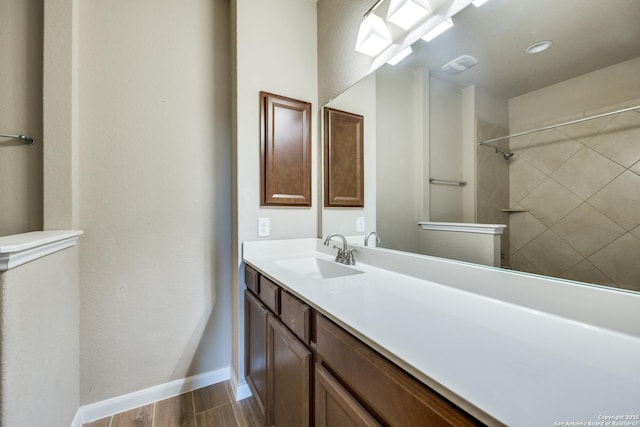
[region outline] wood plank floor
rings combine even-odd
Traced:
[[[105,418],[84,424],[83,427],[264,427],[259,409],[253,397],[236,402],[229,381],[213,385],[164,400],[153,403]]]

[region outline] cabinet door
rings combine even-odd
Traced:
[[[261,206],[311,206],[311,158],[312,154],[311,137],[311,104],[309,103],[261,91],[260,95],[261,115]]]
[[[333,376],[319,363],[317,363],[315,373],[315,427],[377,427],[381,426]]]
[[[245,290],[245,373],[247,381],[258,404],[264,416],[266,412],[267,384],[267,364],[266,355],[267,323],[268,309],[251,293]]]
[[[302,343],[279,321],[270,313],[267,320],[267,356],[268,390],[267,422],[269,427],[310,427],[310,388],[312,355]]]
[[[317,355],[346,388],[385,425],[396,427],[413,426],[446,427],[478,426],[482,424],[433,390],[425,386],[396,365],[379,354],[331,321],[322,316],[316,316],[316,347]]]
[[[325,170],[324,176],[325,202],[325,207],[364,207],[364,167],[363,140],[364,120],[363,116],[330,108],[325,107],[324,124],[324,132],[325,146],[324,150]]]

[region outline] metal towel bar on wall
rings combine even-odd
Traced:
[[[432,178],[429,178],[429,182],[432,184],[445,185],[450,185],[463,186],[467,185],[467,182],[465,181],[448,180]]]
[[[27,145],[31,145],[36,143],[36,142],[35,138],[27,135],[16,135],[4,134],[0,134],[0,137],[5,138],[17,139],[21,141],[23,144]]]

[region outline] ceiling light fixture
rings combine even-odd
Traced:
[[[473,0],[472,3],[475,7],[479,7],[486,3],[489,0]]]
[[[391,0],[386,20],[406,30],[410,29],[412,27],[419,21],[431,13],[428,5],[421,0]]]
[[[532,54],[534,54],[542,52],[548,49],[553,43],[553,42],[549,40],[545,40],[533,44],[527,48],[526,47],[525,52]]]
[[[389,60],[388,59],[387,63],[394,66],[396,65],[413,52],[411,46],[408,46],[393,57]]]
[[[392,42],[391,37],[382,18],[370,12],[361,23],[359,28],[355,50],[370,56],[376,56],[393,43]]]
[[[454,26],[453,22],[451,18],[444,21],[428,32],[421,38],[428,42],[432,40],[436,37],[443,33]]]

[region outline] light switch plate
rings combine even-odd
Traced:
[[[268,218],[258,218],[258,237],[269,237],[270,235],[270,219]]]
[[[365,217],[357,217],[356,222],[356,232],[364,232],[365,230]]]

